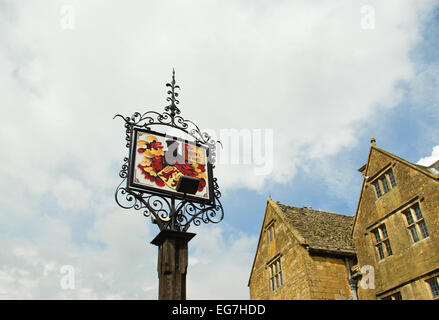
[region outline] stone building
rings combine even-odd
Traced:
[[[375,278],[374,288],[363,289],[360,285],[357,293],[360,299],[432,299],[439,298],[439,286],[438,282],[439,270],[439,161],[427,167],[411,163],[377,147],[373,138],[372,143],[366,164],[358,170],[364,175],[357,208],[354,218],[352,234],[359,266],[369,265],[373,267]]]
[[[340,299],[352,297],[353,293],[349,284],[350,271],[355,255],[352,239],[350,235],[352,227],[353,217],[306,208],[301,208],[279,204],[268,198],[262,227],[248,285],[250,289],[250,299]]]
[[[439,299],[439,161],[427,167],[411,163],[377,147],[373,138],[366,164],[358,170],[364,175],[356,212],[352,217],[305,207],[301,208],[280,204],[268,199],[262,226],[248,284],[251,299],[359,299],[363,300],[386,299]]]

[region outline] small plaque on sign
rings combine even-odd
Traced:
[[[199,186],[199,180],[196,178],[185,176],[183,176],[179,178],[177,187],[177,191],[187,194],[194,194],[196,193]]]

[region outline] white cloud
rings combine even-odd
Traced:
[[[368,1],[376,10],[376,29],[365,31],[360,27],[362,2],[344,1],[249,2],[245,1],[156,2],[134,1],[129,2],[70,1],[75,13],[75,30],[65,30],[60,27],[62,1],[0,2],[0,85],[2,92],[0,127],[0,143],[3,147],[0,186],[2,212],[0,218],[2,246],[8,249],[0,253],[0,298],[156,298],[156,249],[148,244],[155,233],[141,215],[122,215],[111,195],[119,180],[117,174],[126,151],[124,128],[121,119],[111,120],[115,114],[131,115],[134,111],[161,110],[166,103],[165,82],[169,81],[172,66],[176,68],[178,82],[182,87],[180,102],[183,117],[195,120],[201,127],[218,131],[223,128],[275,129],[273,176],[256,176],[252,167],[225,165],[216,170],[224,195],[240,186],[261,191],[269,181],[291,181],[300,167],[333,154],[356,143],[358,129],[372,116],[383,109],[394,107],[402,98],[398,84],[413,79],[414,67],[409,55],[420,40],[420,26],[434,1]],[[242,233],[231,239],[226,228],[209,228],[209,233],[201,230],[191,245],[192,269],[189,273],[188,294],[191,298],[248,298],[247,283],[255,239]],[[77,289],[71,292],[59,289],[60,275],[57,271],[61,265],[73,265],[77,271]],[[84,224],[80,212],[89,212],[90,225],[82,232],[83,242],[77,241],[78,226]]]
[[[34,244],[29,241],[10,239],[4,243],[11,251],[2,251],[0,258],[2,262],[0,269],[0,299],[156,299],[158,287],[157,264],[157,248],[149,244],[153,237],[152,230],[140,215],[136,217],[123,215],[118,212],[98,219],[92,239],[100,242],[102,247],[95,248],[66,243],[49,244],[45,243]],[[257,238],[241,234],[232,238],[224,234],[228,231],[216,226],[195,230],[198,234],[189,244],[190,261],[198,263],[190,263],[187,279],[187,294],[189,299],[248,299],[247,281],[253,257],[254,249]],[[73,290],[62,289],[60,283],[65,274],[60,267],[67,265],[74,267],[75,286]],[[52,235],[54,240],[58,239],[57,235]]]
[[[426,166],[429,166],[435,162],[439,160],[439,145],[436,146],[432,148],[432,154],[429,156],[424,157],[420,159],[419,160],[417,163],[418,164]]]
[[[53,191],[52,192],[56,199],[58,205],[61,209],[68,210],[82,210],[86,208],[90,207],[90,203],[92,199],[92,193],[83,183],[68,176],[61,175],[56,182],[52,187]]]
[[[2,290],[0,294],[1,299],[21,298],[28,299],[107,299],[115,298],[152,299],[156,298],[154,291],[145,288],[154,287],[157,281],[156,272],[156,256],[154,248],[148,245],[150,238],[149,228],[141,216],[129,216],[114,212],[97,219],[95,231],[91,238],[100,244],[94,246],[77,244],[65,239],[49,226],[45,232],[49,234],[46,242],[39,239],[37,244],[31,240],[11,238],[2,240],[2,245],[11,250],[3,250],[0,256],[2,263],[0,267],[0,286]],[[66,290],[61,287],[60,282],[65,275],[60,267],[67,265],[73,267],[74,271],[75,285],[73,290]]]
[[[398,2],[398,13],[394,11],[395,1],[374,1],[370,3],[376,10],[376,29],[366,31],[361,28],[361,3],[350,2],[289,3],[279,2],[272,6],[234,2],[226,6],[219,2],[202,3],[195,7],[179,2],[158,5],[150,3],[112,4],[76,1],[72,3],[76,17],[76,28],[70,32],[59,27],[61,3],[52,2],[42,5],[35,1],[25,7],[9,3],[18,19],[5,26],[3,45],[7,50],[1,64],[8,71],[2,78],[7,87],[5,110],[13,114],[19,104],[22,117],[8,120],[8,139],[13,136],[26,144],[26,148],[17,144],[7,161],[13,161],[30,179],[40,181],[34,188],[46,190],[49,179],[47,172],[64,164],[73,164],[75,173],[102,187],[108,181],[109,161],[118,161],[123,140],[123,127],[119,120],[111,121],[111,116],[119,112],[129,115],[135,111],[143,111],[150,107],[160,110],[166,102],[164,83],[169,80],[171,65],[177,68],[177,81],[182,84],[181,107],[184,115],[195,120],[207,128],[275,128],[275,152],[273,179],[281,181],[293,178],[295,165],[307,160],[332,154],[355,142],[355,129],[362,121],[382,108],[390,108],[400,101],[400,93],[395,86],[401,81],[408,81],[414,74],[408,53],[419,40],[419,15],[430,7],[412,1]],[[244,186],[260,189],[268,176],[257,176],[232,165],[223,167],[219,173],[224,188]],[[157,17],[175,14],[178,18],[164,23]]]
[[[212,227],[203,227],[197,235],[189,244],[189,258],[190,267],[188,268],[187,283],[187,299],[249,299],[249,294],[247,283],[250,273],[256,246],[258,240],[256,236],[250,236],[240,233],[236,234],[235,232],[216,226]],[[192,261],[196,261],[196,263],[190,263]]]

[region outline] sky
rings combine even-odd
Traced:
[[[134,112],[161,111],[167,105],[165,84],[170,81],[175,67],[182,116],[222,139],[221,159],[213,170],[219,181],[225,215],[220,224],[204,224],[188,229],[198,235],[189,243],[189,265],[187,279],[187,299],[249,299],[247,286],[268,196],[287,205],[306,206],[348,215],[354,215],[361,187],[361,175],[357,170],[366,162],[372,135],[378,146],[411,162],[428,165],[439,159],[439,2],[426,0],[347,1],[210,1],[112,1],[0,0],[0,142],[2,147],[0,173],[0,299],[158,299],[157,248],[149,243],[158,233],[157,226],[137,211],[121,209],[114,200],[114,192],[120,182],[119,171],[127,152],[123,122],[116,114],[131,116]],[[237,162],[226,156],[236,152],[231,134],[246,133],[251,138],[239,145]]]

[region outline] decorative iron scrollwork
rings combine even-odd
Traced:
[[[145,217],[151,217],[154,223],[162,230],[166,229],[180,231],[187,231],[191,224],[198,226],[202,223],[218,223],[224,218],[224,210],[219,199],[221,195],[216,178],[213,178],[213,203],[200,203],[186,199],[176,199],[175,197],[149,193],[145,191],[133,190],[126,185],[129,171],[129,158],[125,156],[119,175],[123,179],[117,188],[115,194],[115,199],[118,205],[123,208],[140,210]],[[207,132],[202,132],[195,123],[180,116],[181,110],[177,107],[179,103],[177,90],[181,88],[175,83],[175,71],[173,70],[172,82],[165,85],[169,87],[167,100],[171,103],[164,108],[164,112],[149,111],[144,113],[135,112],[131,117],[125,117],[119,114],[115,115],[113,119],[118,117],[124,119],[126,147],[131,151],[132,145],[134,128],[143,128],[149,130],[155,127],[165,127],[176,129],[189,136],[198,144],[208,148],[207,162],[214,168],[216,144],[221,142],[214,140]]]

